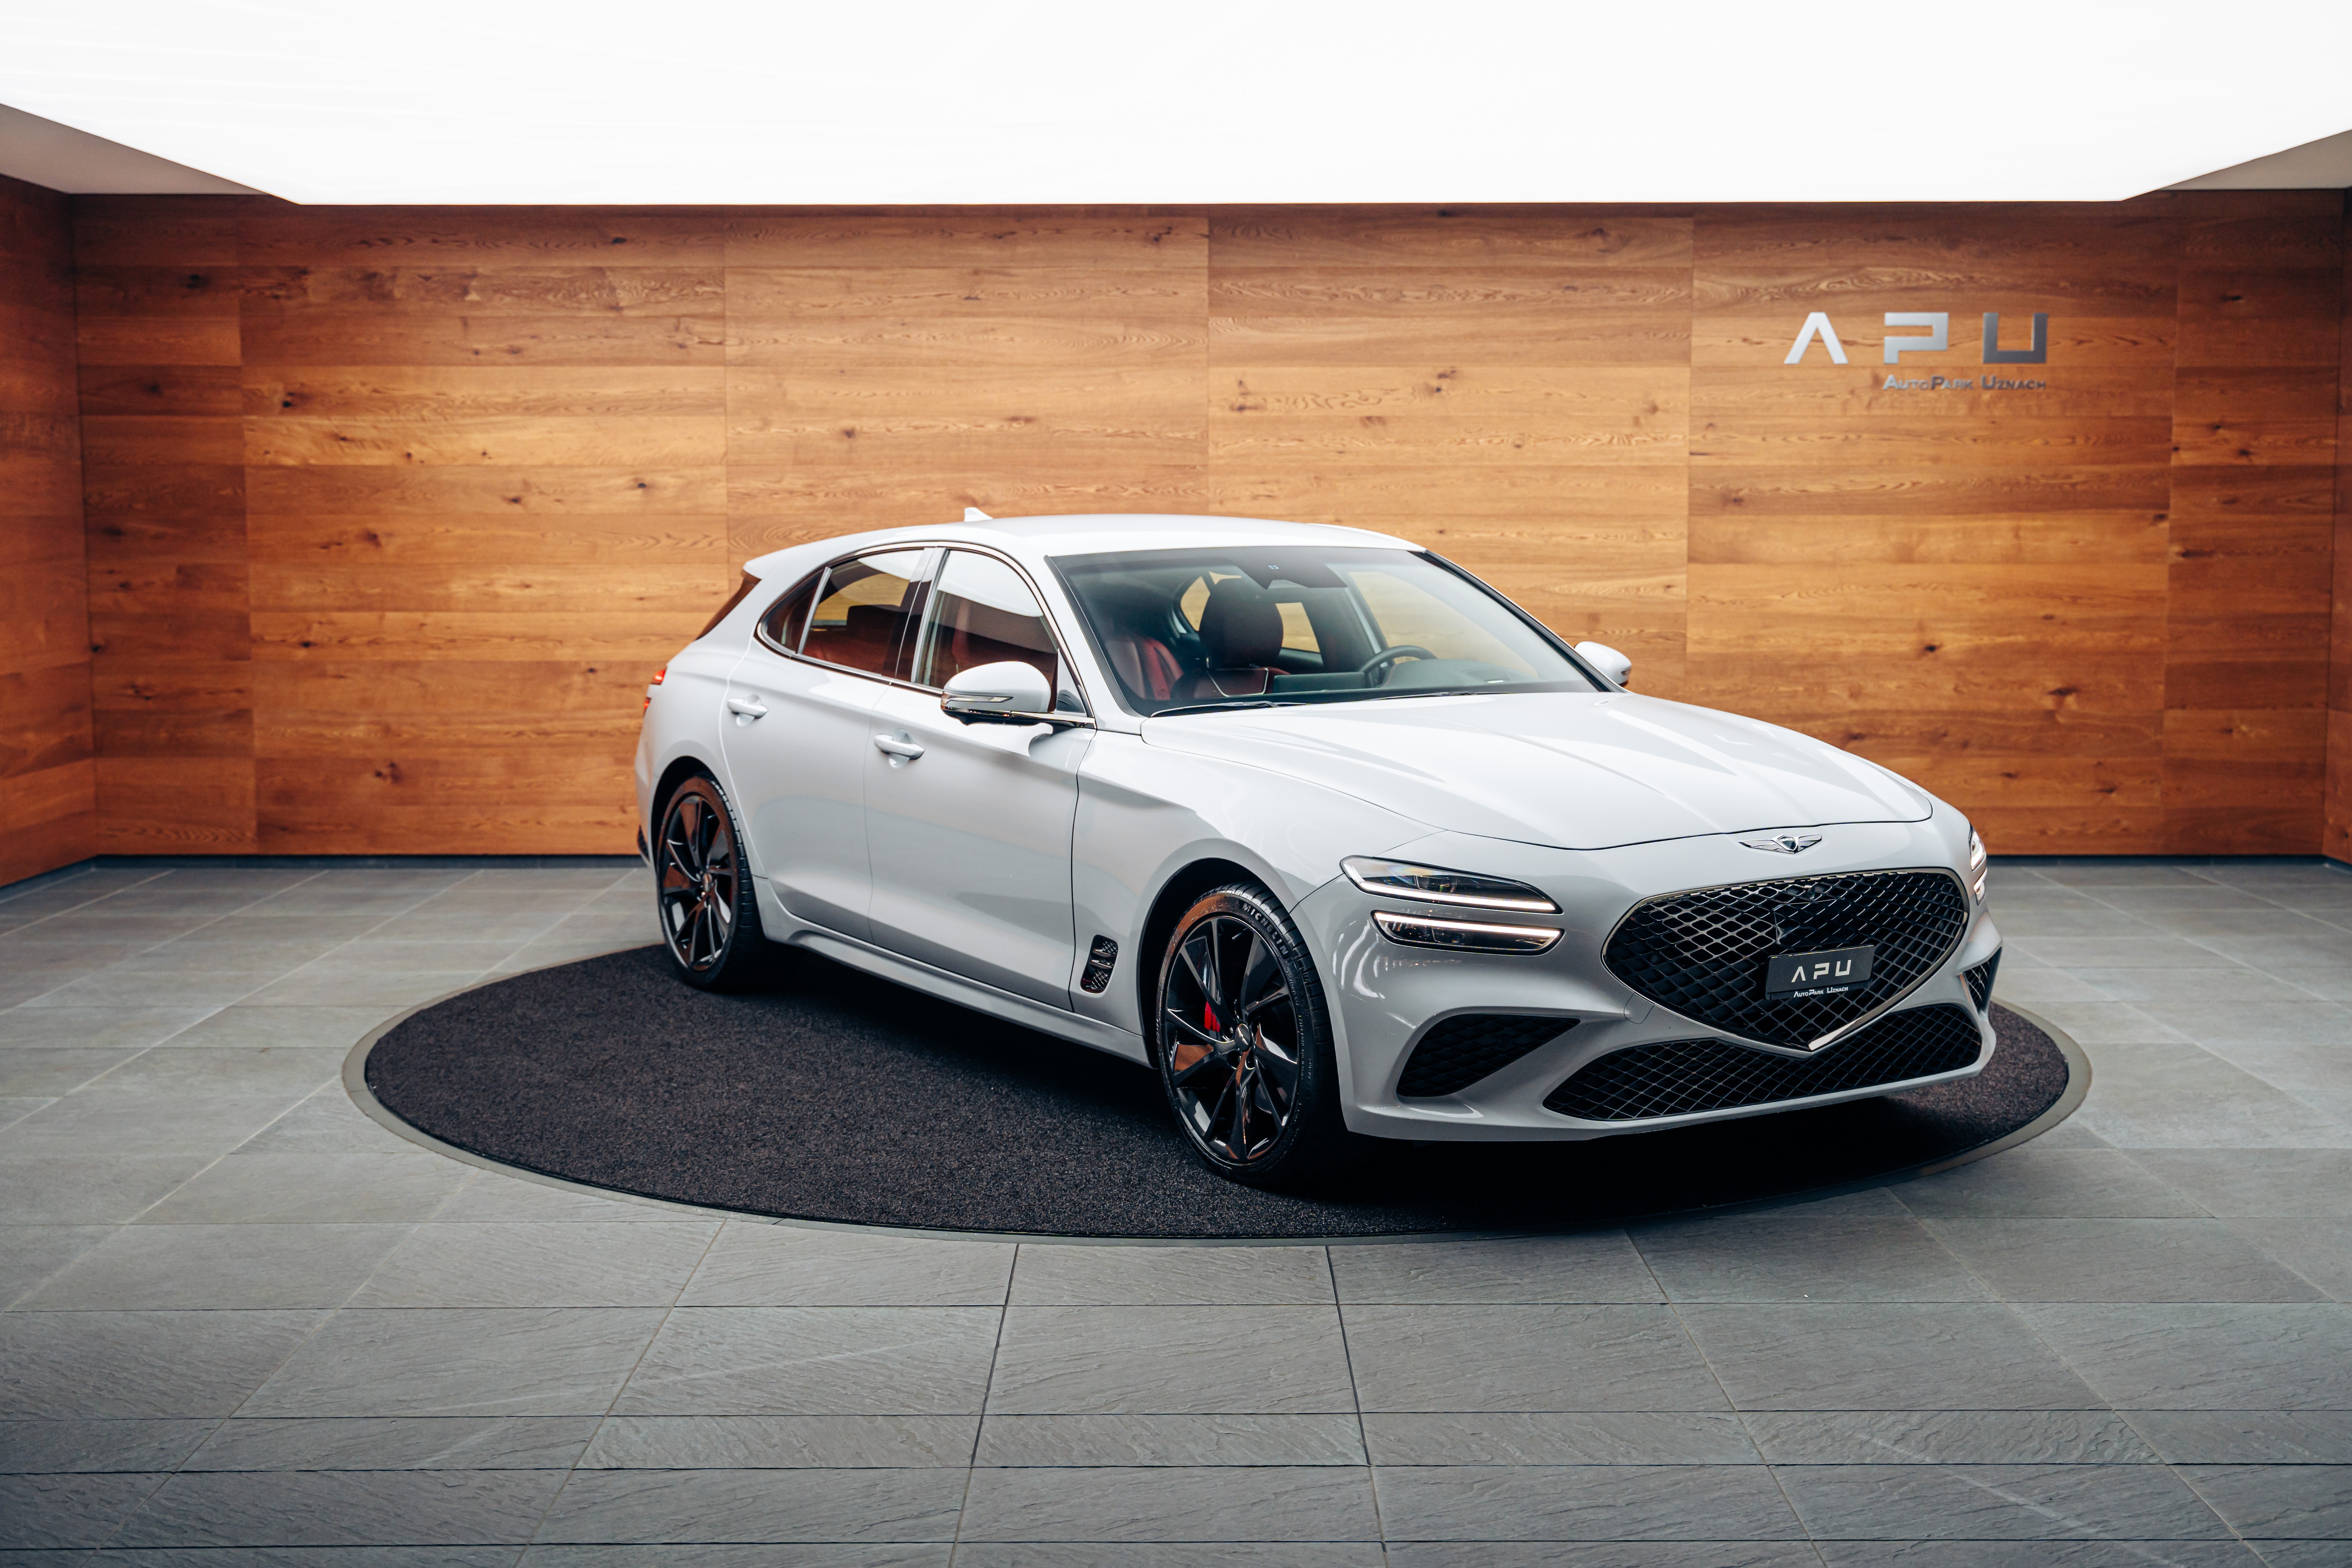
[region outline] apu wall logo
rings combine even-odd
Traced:
[[[1886,312],[1883,321],[1886,327],[1927,328],[1924,333],[1885,338],[1883,351],[1885,364],[1901,366],[1905,353],[1939,353],[1949,351],[1949,312]],[[2042,311],[2032,315],[2031,347],[2001,348],[2000,313],[1988,311],[1982,317],[1982,363],[1986,365],[2042,364],[2047,363],[2049,317]],[[1969,377],[1885,375],[1881,385],[1887,390],[2042,390],[2048,384],[2043,379],[2017,379],[1990,374]],[[1834,365],[1849,364],[1848,355],[1827,312],[1810,313],[1782,363],[1788,365],[1803,364],[1808,349],[1818,340]]]

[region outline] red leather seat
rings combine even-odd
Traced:
[[[1108,639],[1107,650],[1118,678],[1135,696],[1155,701],[1168,700],[1184,675],[1181,665],[1169,647],[1158,638],[1139,634],[1119,634]]]

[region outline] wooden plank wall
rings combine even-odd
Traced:
[[[2344,216],[2336,195],[2210,193],[2105,206],[2012,208],[788,211],[305,209],[253,199],[89,199],[78,205],[102,818],[107,848],[366,852],[607,852],[628,845],[627,766],[643,680],[725,594],[744,557],[804,538],[988,511],[1182,510],[1352,521],[1412,534],[1488,575],[1562,630],[1632,652],[1640,687],[1787,722],[1902,769],[1966,807],[2005,852],[2314,852],[2321,837]],[[1979,374],[1978,319],[1999,310],[2013,343],[2047,310],[2053,334],[2043,391],[1889,392],[1879,353],[1885,311],[1948,311],[1954,347],[1902,370]],[[1832,315],[1852,363],[1781,363],[1811,310]]]
[[[2352,190],[2345,193],[2343,225],[2344,259],[2336,432],[2333,624],[2329,685],[2326,786],[2323,853],[2352,863]]]
[[[96,825],[86,574],[75,362],[71,240],[66,197],[42,188],[0,176],[0,886],[87,858],[94,852]]]

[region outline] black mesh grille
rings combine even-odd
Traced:
[[[1623,1121],[1771,1103],[1918,1079],[1967,1068],[1976,1060],[1980,1046],[1978,1022],[1957,1005],[1944,1004],[1894,1013],[1813,1058],[1786,1058],[1722,1040],[1670,1041],[1633,1047],[1597,1058],[1559,1085],[1544,1102],[1549,1110],[1591,1121]]]
[[[2001,953],[1997,950],[1993,955],[1982,963],[1965,971],[1963,976],[1971,1000],[1980,1012],[1987,1008],[1992,992]]]
[[[1636,906],[1610,939],[1604,957],[1612,973],[1637,992],[1685,1016],[1732,1034],[1771,1044],[1801,1047],[1905,994],[1948,956],[1966,929],[1967,907],[1956,880],[1947,873],[1917,870],[1839,874],[1759,882],[1659,897]],[[1765,960],[1773,955],[1866,945],[1874,947],[1872,979],[1864,987],[1843,994],[1767,1001],[1763,996]]]
[[[1572,1028],[1579,1020],[1495,1015],[1468,1015],[1448,1019],[1433,1026],[1415,1047],[1401,1077],[1397,1091],[1402,1098],[1425,1098],[1452,1094],[1486,1077]]]

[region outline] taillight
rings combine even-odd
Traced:
[[[667,668],[664,666],[657,669],[650,679],[643,707],[641,712],[649,710],[653,688],[660,686],[665,681]]]

